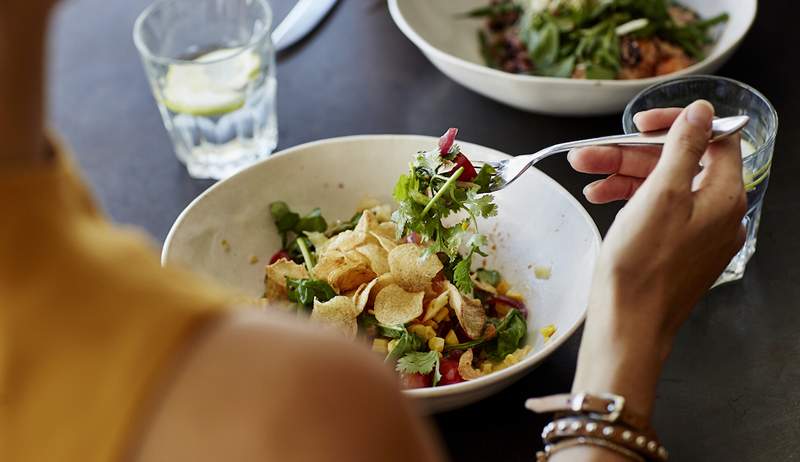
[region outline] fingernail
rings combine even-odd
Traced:
[[[632,120],[634,124],[634,125],[638,127],[641,112],[637,112],[633,117]]]
[[[576,149],[571,149],[568,153],[567,155],[567,159],[569,163],[571,163],[573,162],[576,151]]]
[[[594,182],[589,184],[588,184],[583,188],[582,192],[584,196],[587,196],[588,194],[594,186],[595,184]]]
[[[687,113],[686,116],[689,123],[695,126],[706,130],[710,129],[714,113],[714,108],[708,101],[702,100],[698,100],[690,105],[687,109]]]

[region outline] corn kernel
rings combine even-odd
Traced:
[[[373,340],[372,347],[372,351],[383,354],[387,354],[389,350],[388,347],[389,340],[377,338]]]
[[[492,372],[493,368],[493,364],[492,363],[488,361],[484,361],[480,366],[480,370],[484,375]]]
[[[551,267],[545,266],[538,266],[538,265],[534,267],[534,274],[537,279],[548,280],[551,276]]]
[[[429,349],[433,351],[440,352],[443,350],[445,344],[445,340],[443,338],[439,337],[433,337],[428,341],[428,345]]]
[[[435,336],[436,334],[433,328],[429,326],[421,324],[415,324],[408,329],[410,332],[422,338],[426,341]]]
[[[423,325],[431,327],[434,331],[436,331],[438,327],[438,323],[435,320],[431,319],[432,320],[425,321],[423,324]]]
[[[524,296],[519,292],[508,290],[505,295],[510,298],[520,301],[524,301]]]
[[[541,333],[545,340],[545,341],[550,339],[555,333],[556,331],[556,327],[552,324],[550,324],[540,329],[540,333]]]
[[[498,293],[502,295],[505,295],[508,290],[509,290],[510,286],[508,282],[504,280],[501,280],[499,284],[498,284],[496,288]]]
[[[437,323],[449,318],[449,311],[447,307],[442,307],[433,318]]]
[[[399,341],[398,339],[394,339],[390,341],[389,341],[387,345],[387,353],[390,353],[396,346]]]
[[[445,344],[448,345],[455,345],[459,343],[459,341],[455,333],[452,329],[450,329],[445,338]]]
[[[503,317],[507,315],[507,314],[512,308],[512,307],[503,303],[499,302],[495,303],[495,310],[497,313],[499,317]]]

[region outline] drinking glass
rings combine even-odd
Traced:
[[[671,107],[684,107],[698,99],[705,99],[712,103],[718,116],[748,115],[752,118],[742,133],[743,176],[747,195],[747,213],[743,220],[746,230],[746,241],[743,247],[733,259],[713,286],[741,279],[744,275],[747,263],[755,252],[762,207],[768,184],[778,125],[778,116],[773,106],[761,93],[749,86],[731,79],[713,76],[691,76],[657,84],[644,90],[629,103],[623,116],[623,127],[626,133],[632,133],[637,131],[632,118],[638,112],[654,108]]]
[[[134,29],[134,38],[156,101],[177,156],[192,177],[221,179],[271,154],[277,144],[275,54],[270,35],[272,12],[265,0],[159,0],[144,11],[137,20]]]

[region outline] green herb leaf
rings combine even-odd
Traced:
[[[412,333],[404,331],[398,340],[398,341],[394,348],[390,351],[385,360],[385,362],[390,363],[396,361],[408,353],[418,351],[421,349],[424,342],[423,339]]]
[[[335,291],[326,282],[312,279],[295,279],[286,277],[288,298],[292,302],[297,303],[308,308],[313,308],[313,304],[315,298],[321,302],[326,302],[336,296]]]
[[[472,281],[470,277],[471,255],[467,258],[464,258],[455,265],[453,272],[453,282],[460,292],[467,294],[472,294],[473,288]]]
[[[433,372],[439,359],[437,351],[429,351],[424,353],[420,352],[414,352],[408,353],[399,359],[396,365],[396,371],[407,374],[421,374],[426,375]]]
[[[345,231],[352,230],[355,228],[362,215],[362,212],[358,212],[352,216],[351,219],[343,222],[339,221],[339,222],[324,233],[326,237],[330,238]]]
[[[495,287],[499,284],[502,279],[501,274],[497,271],[484,269],[482,268],[477,270],[476,276],[480,281]]]
[[[471,181],[481,188],[476,192],[481,193],[485,193],[489,191],[492,185],[492,182],[496,174],[496,169],[488,164],[484,164],[481,168],[476,178]]]

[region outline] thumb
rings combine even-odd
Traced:
[[[657,184],[667,184],[681,188],[690,188],[692,180],[697,172],[698,165],[708,145],[711,134],[711,129],[714,113],[714,108],[710,103],[704,100],[698,100],[685,108],[675,121],[670,130],[659,162],[653,172],[653,177],[661,177]]]

